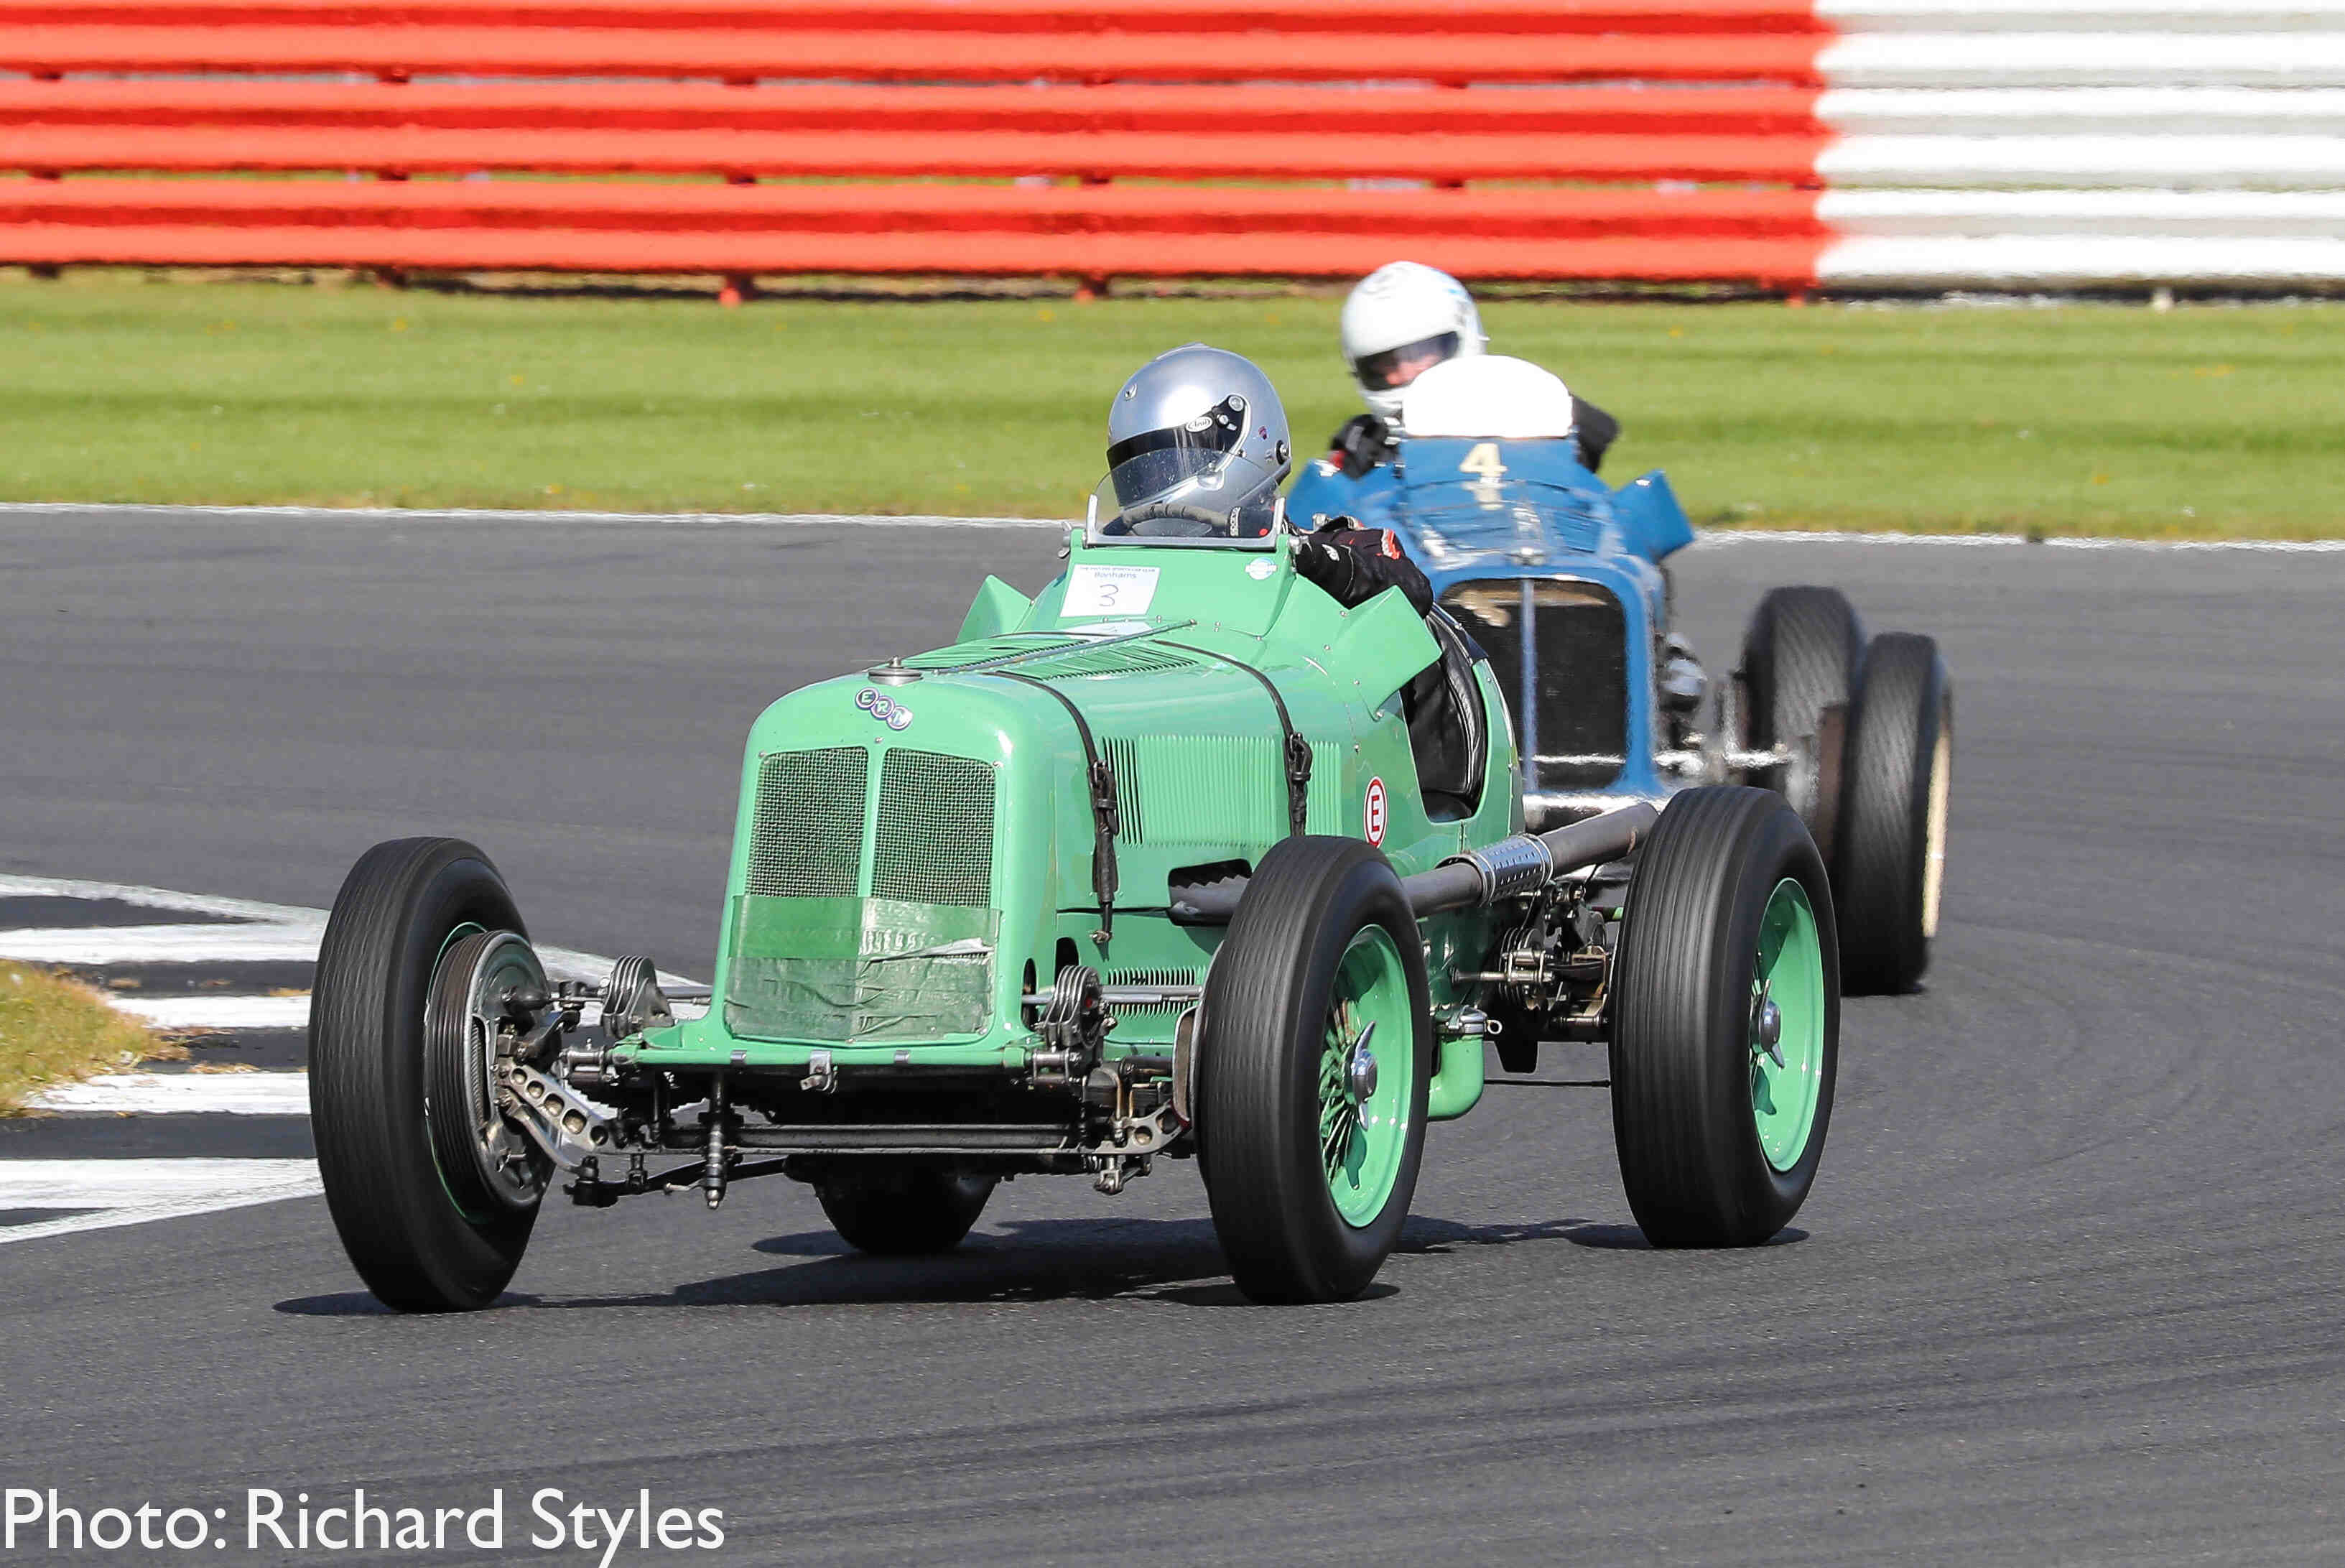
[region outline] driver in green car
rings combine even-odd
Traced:
[[[1150,360],[1125,382],[1110,406],[1107,500],[1115,510],[1103,531],[1141,536],[1258,538],[1269,535],[1277,515],[1277,487],[1293,467],[1288,425],[1278,395],[1260,369],[1241,355],[1193,342]],[[1433,612],[1431,585],[1388,530],[1360,527],[1351,517],[1336,517],[1297,541],[1296,571],[1349,608],[1396,585],[1421,616]]]

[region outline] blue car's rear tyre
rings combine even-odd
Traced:
[[[1897,993],[1912,990],[1926,970],[1937,924],[1944,860],[1954,731],[1953,686],[1932,637],[1893,632],[1874,638],[1866,655],[1861,687],[1851,716],[1835,853],[1845,983],[1852,993]]]
[[[1838,1059],[1839,966],[1831,893],[1821,856],[1798,816],[1772,791],[1728,787],[1690,789],[1673,798],[1635,862],[1615,964],[1610,1058],[1616,1145],[1631,1212],[1657,1247],[1757,1245],[1778,1233],[1801,1207],[1813,1182],[1831,1119]],[[1769,1003],[1776,1011],[1772,1037],[1762,1034],[1760,1022]]]
[[[1819,735],[1824,708],[1851,703],[1863,659],[1863,632],[1853,607],[1837,588],[1796,585],[1771,589],[1761,598],[1746,632],[1741,668],[1748,697],[1747,740],[1754,750],[1800,743]],[[1751,781],[1784,793],[1813,834],[1822,834],[1830,804],[1818,793],[1820,769],[1778,766]]]
[[[368,1288],[387,1306],[407,1311],[466,1310],[486,1305],[502,1292],[518,1266],[536,1218],[536,1196],[523,1189],[491,1202],[476,1171],[460,1163],[444,1172],[429,1109],[435,1084],[444,1101],[464,1074],[429,1046],[426,1015],[442,965],[473,936],[502,932],[523,934],[521,921],[502,878],[481,850],[458,840],[418,838],[380,843],[358,860],[335,900],[317,963],[309,1030],[312,1126],[328,1206],[347,1253]],[[443,1125],[440,1145],[453,1149]]]
[[[1254,871],[1209,972],[1194,1074],[1198,1156],[1216,1229],[1240,1290],[1260,1303],[1347,1300],[1366,1288],[1400,1238],[1422,1155],[1434,1044],[1419,931],[1396,873],[1379,851],[1358,840],[1295,835],[1272,847]]]

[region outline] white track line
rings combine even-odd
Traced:
[[[1009,518],[839,514],[657,514],[463,510],[437,512],[391,508],[314,508],[282,506],[178,506],[149,504],[0,503],[0,514],[111,512],[243,520],[461,521],[612,524],[695,524],[707,525],[1030,528],[1065,529],[1074,525],[1070,521]],[[1763,540],[1778,543],[1873,545],[1956,544],[1967,545],[2022,545],[2031,542],[2017,535],[1936,535],[1853,531],[1759,530],[1708,527],[1696,530],[1700,540],[1721,542]],[[2148,540],[2050,535],[2041,543],[2053,547],[2163,551],[2243,550],[2289,553],[2329,553],[2345,550],[2345,540]],[[121,898],[133,891],[175,901],[162,907],[264,910],[316,916],[321,912],[224,899],[202,899],[150,889],[117,889],[66,895]],[[111,888],[108,884],[0,876],[0,896],[15,891]]]
[[[30,1098],[32,1107],[51,1112],[163,1115],[198,1114],[307,1115],[310,1111],[309,1076],[301,1072],[233,1074],[112,1073],[48,1089]]]
[[[316,1195],[322,1190],[315,1161],[305,1159],[191,1158],[188,1159],[0,1160],[0,1208],[91,1208],[98,1211],[20,1226],[0,1227],[0,1244],[137,1224]]]
[[[1934,535],[1840,531],[1744,529],[1705,529],[1698,531],[1698,543],[1704,545],[1854,545],[1899,546],[2007,547],[2014,546],[2087,551],[2225,552],[2325,555],[2345,553],[2345,539],[2299,540],[2149,540],[2051,535],[2036,541],[2011,534]]]
[[[0,874],[0,897],[46,896],[116,901],[188,913],[214,914],[231,923],[137,927],[41,928],[0,931],[0,957],[55,964],[168,963],[282,962],[314,962],[328,919],[328,911],[108,882]],[[607,978],[614,960],[606,956],[542,944],[536,950],[552,977],[600,983]],[[668,972],[659,972],[661,983],[687,988],[698,983]]]
[[[314,930],[290,930],[276,926],[173,924],[154,926],[46,929],[34,928],[0,932],[0,957],[48,965],[86,966],[144,963],[196,963],[313,962],[317,956],[323,929],[321,921]]]
[[[0,502],[0,514],[106,512],[141,516],[187,516],[234,521],[302,520],[428,523],[550,523],[602,525],[654,524],[731,525],[766,527],[857,526],[861,527],[998,528],[1064,530],[1076,524],[1071,520],[981,516],[726,513],[644,513],[507,509],[190,505],[141,504]]]
[[[307,1028],[311,998],[306,993],[283,996],[225,995],[146,996],[117,993],[107,998],[117,1010],[136,1015],[155,1027],[168,1030],[237,1030],[258,1029],[278,1030]]]
[[[322,930],[323,911],[302,906],[291,906],[112,882],[0,874],[0,897],[57,897],[86,901],[113,901],[182,913],[210,914],[228,920],[281,924],[317,923]]]

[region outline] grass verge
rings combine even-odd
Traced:
[[[25,965],[0,962],[0,1116],[22,1114],[26,1098],[46,1086],[84,1078],[98,1071],[129,1065],[144,1059],[174,1052],[139,1022],[114,1010],[96,991],[69,979]]]
[[[700,300],[483,296],[257,283],[152,284],[127,272],[0,282],[0,401],[13,438],[0,455],[0,499],[1073,515],[1101,467],[1105,402],[1122,377],[1155,351],[1199,338],[1254,356],[1280,386],[1304,452],[1357,406],[1335,351],[1335,294],[1154,299],[776,299],[726,311]],[[1498,299],[1485,311],[1496,347],[1544,363],[1626,422],[1608,473],[1665,467],[1698,522],[1769,526],[2210,536],[2323,537],[2345,531],[2328,496],[2345,443],[2345,305],[2151,311],[2112,304],[1998,310],[1787,309],[1779,304],[1596,304]]]

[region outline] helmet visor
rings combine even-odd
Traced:
[[[1461,345],[1461,335],[1454,330],[1362,357],[1354,362],[1354,371],[1358,382],[1368,391],[1386,391],[1403,386],[1430,366],[1456,356]]]
[[[1243,438],[1246,417],[1245,400],[1233,394],[1183,424],[1147,431],[1111,444],[1106,455],[1118,500],[1132,505],[1208,475],[1223,464]]]
[[[1277,484],[1281,472],[1243,455],[1174,446],[1140,453],[1117,463],[1095,489],[1088,536],[1093,540],[1260,544],[1272,535],[1278,514]]]

